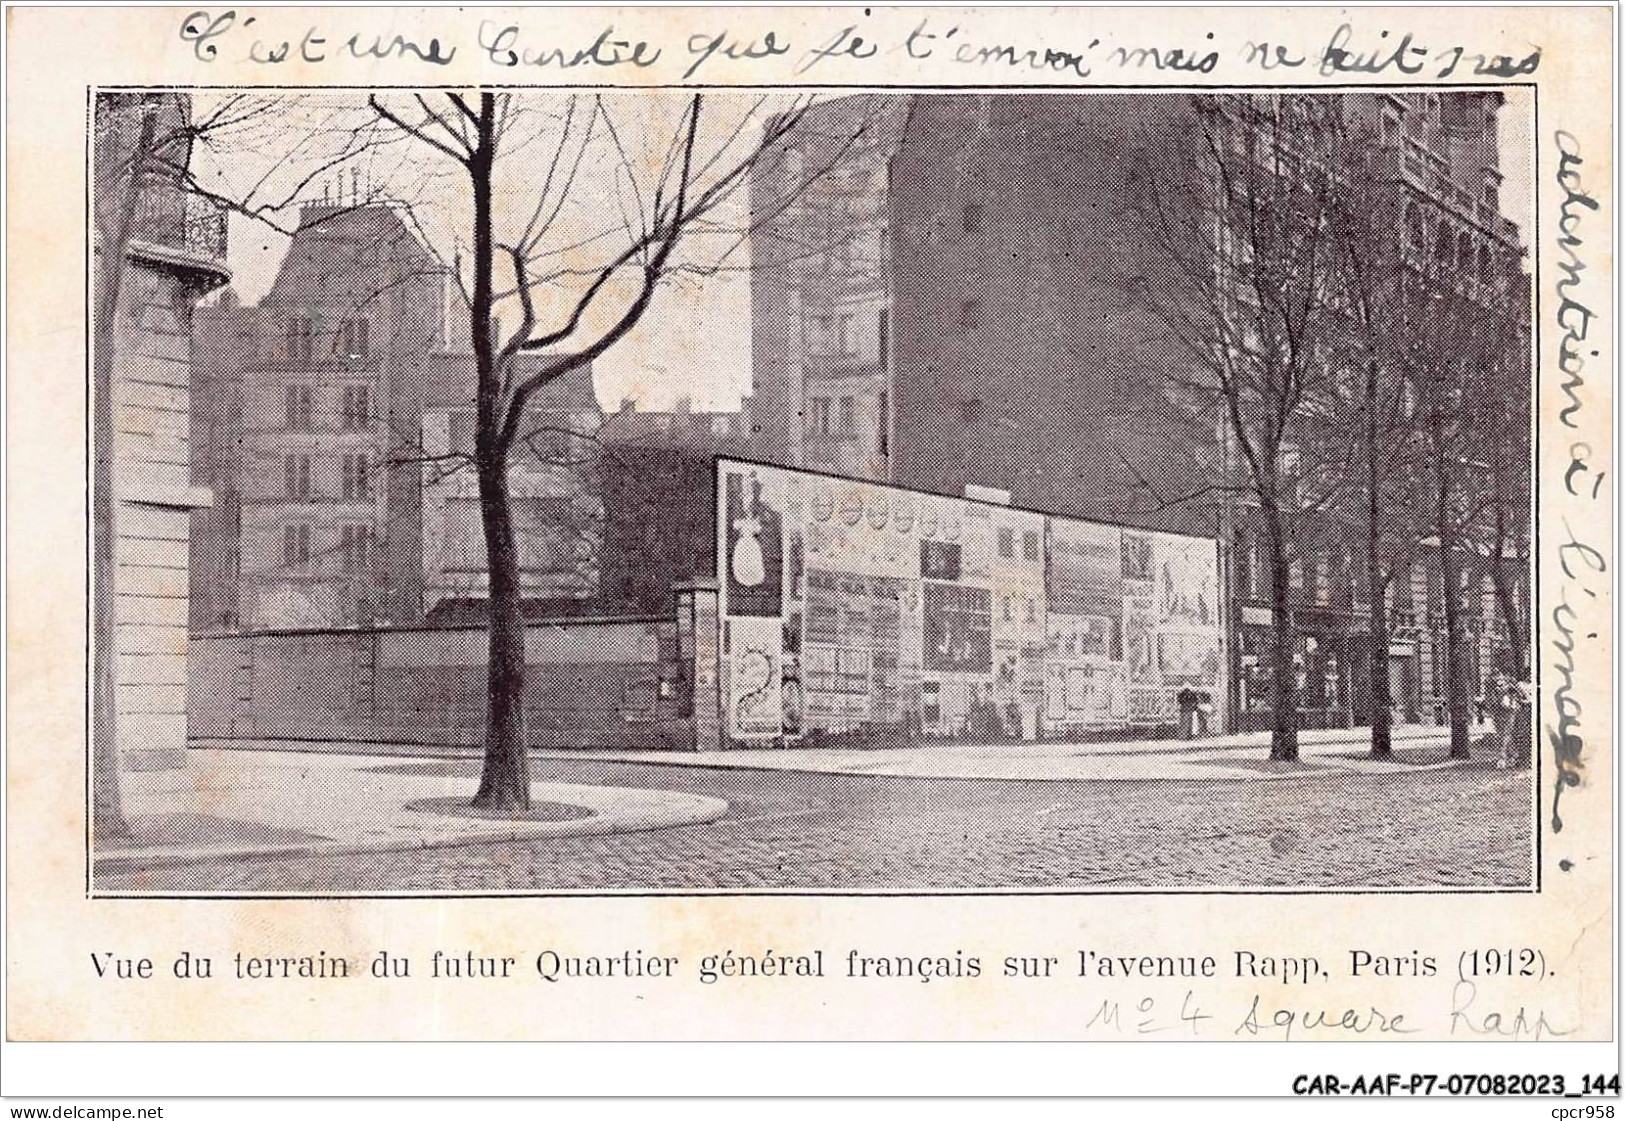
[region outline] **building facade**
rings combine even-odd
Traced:
[[[881,227],[887,360],[872,382],[888,413],[884,478],[941,494],[978,484],[1009,492],[1016,506],[1223,538],[1230,614],[1230,700],[1238,727],[1268,726],[1269,587],[1254,512],[1243,498],[1183,500],[1241,475],[1222,409],[1198,407],[1182,388],[1199,376],[1165,319],[1153,313],[1143,294],[1181,284],[1139,236],[1148,177],[1200,196],[1205,190],[1198,102],[1184,95],[954,95],[900,98],[883,154],[885,173],[871,175],[853,236]],[[1527,281],[1520,277],[1518,228],[1500,212],[1499,94],[1492,91],[1348,94],[1334,100],[1349,135],[1362,137],[1366,175],[1381,186],[1420,289],[1527,321]],[[1364,638],[1370,614],[1355,526],[1328,519],[1293,567],[1294,622],[1301,634],[1295,658],[1309,726],[1369,720]],[[786,300],[783,285],[770,274],[758,283],[756,397],[797,416],[762,453],[783,463],[814,463],[822,408],[811,403],[820,367],[785,344],[831,305]],[[1402,718],[1431,720],[1444,693],[1439,642],[1438,550],[1423,547],[1394,583],[1393,675]],[[1458,596],[1476,633],[1469,674],[1481,680],[1496,652],[1482,570],[1474,570]],[[823,230],[826,211],[809,220],[792,208],[774,242],[840,241]],[[857,98],[826,104],[810,130],[822,142],[859,109]]]
[[[434,354],[466,347],[466,314],[460,314],[447,271],[425,247],[399,207],[325,202],[306,206],[270,292],[252,309],[223,304],[199,316],[196,380],[211,406],[203,441],[218,457],[205,466],[224,497],[219,517],[197,526],[199,551],[211,558],[200,570],[195,625],[294,628],[416,621],[423,612],[422,500],[419,463],[424,404],[432,382]]]
[[[599,439],[599,470],[602,481],[605,521],[602,560],[602,599],[606,613],[655,614],[671,611],[675,586],[715,576],[714,502],[714,465],[717,455],[747,456],[751,451],[751,412],[698,412],[682,401],[671,411],[641,411],[628,402],[605,420]]]
[[[256,306],[244,307],[229,295],[197,314],[193,387],[202,405],[194,419],[198,479],[219,495],[214,509],[196,519],[191,623],[194,629],[297,629],[398,625],[482,617],[487,581],[473,454],[476,384],[467,306],[449,271],[424,245],[408,212],[396,205],[327,202],[306,206],[272,288]],[[603,416],[587,365],[539,392],[510,463],[523,592],[529,605],[578,603],[596,598],[603,517],[594,438]],[[541,356],[520,355],[520,370]]]
[[[588,364],[547,384],[534,396],[510,458],[509,480],[513,522],[518,546],[521,596],[536,609],[549,604],[560,610],[598,598],[604,519],[598,434],[604,422]],[[432,620],[488,599],[488,573],[474,460],[477,378],[471,353],[432,355],[422,426],[422,522],[423,600],[426,617]],[[527,367],[543,359],[523,353],[516,358],[515,376],[523,377]]]
[[[98,94],[95,105],[95,334],[95,452],[97,692],[96,719],[97,766],[130,769],[181,765],[186,745],[188,538],[192,512],[210,506],[210,491],[193,483],[190,470],[190,325],[196,301],[229,280],[225,213],[211,202],[185,190],[168,169],[188,163],[190,102],[184,94]],[[98,780],[98,820],[102,810],[102,784]]]
[[[752,411],[757,453],[776,461],[859,478],[890,479],[891,253],[888,177],[909,101],[856,96],[816,105],[800,123],[782,159],[763,160],[753,171],[750,187],[752,214],[752,337],[755,386]]]

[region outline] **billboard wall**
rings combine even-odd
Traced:
[[[1207,694],[1222,711],[1222,618],[1216,541],[1093,523],[961,498],[918,493],[876,483],[719,459],[717,534],[727,732],[735,742],[794,742],[809,732],[845,733],[867,728],[967,739],[1059,737],[1175,725],[1178,694],[1186,686]]]

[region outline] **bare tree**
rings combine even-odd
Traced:
[[[1331,233],[1330,170],[1314,139],[1321,119],[1338,111],[1336,97],[1261,94],[1196,97],[1190,162],[1169,161],[1159,152],[1148,153],[1136,175],[1135,216],[1155,271],[1140,283],[1140,297],[1190,360],[1195,375],[1176,389],[1195,400],[1214,402],[1223,415],[1229,448],[1223,485],[1239,487],[1255,505],[1268,560],[1272,614],[1270,693],[1273,720],[1270,759],[1296,760],[1301,707],[1291,567],[1324,528],[1327,512],[1348,489],[1342,474],[1310,453],[1324,445],[1324,429],[1337,418],[1326,409],[1334,390],[1337,252]]]
[[[549,383],[596,360],[622,340],[644,319],[661,287],[676,276],[716,270],[750,232],[735,232],[707,263],[678,249],[727,228],[724,209],[760,164],[783,158],[810,103],[802,98],[776,114],[764,116],[761,98],[735,124],[707,132],[710,117],[703,94],[687,97],[673,125],[641,144],[628,143],[629,130],[606,97],[573,96],[561,101],[523,94],[485,92],[371,96],[368,104],[378,119],[415,141],[421,150],[461,167],[471,204],[469,312],[477,378],[474,461],[489,574],[489,665],[484,768],[474,804],[513,811],[530,806],[523,701],[526,668],[518,555],[508,477],[510,456],[525,434],[528,403]],[[606,158],[614,169],[614,188],[595,194],[584,185],[582,166]],[[599,213],[595,228],[581,230],[580,212],[589,205]],[[517,324],[505,331],[497,314],[503,306],[517,310]],[[546,357],[521,368],[516,359],[532,351]],[[806,172],[805,183],[830,170],[833,161]]]
[[[1346,465],[1351,480],[1350,520],[1361,528],[1368,611],[1368,670],[1370,682],[1371,756],[1391,758],[1393,700],[1388,673],[1393,620],[1388,601],[1397,574],[1409,571],[1419,533],[1415,476],[1421,465],[1416,431],[1415,392],[1406,340],[1415,337],[1420,285],[1414,250],[1404,238],[1404,192],[1380,172],[1380,152],[1368,133],[1350,132],[1347,121],[1337,125],[1332,154],[1344,174],[1329,186],[1340,272],[1339,288],[1347,329],[1346,365],[1351,372],[1344,403],[1350,426],[1333,454]]]
[[[1527,293],[1520,275],[1509,265],[1494,269],[1479,280],[1487,299],[1494,301],[1475,332],[1475,360],[1484,392],[1474,394],[1467,403],[1472,430],[1482,445],[1495,450],[1478,476],[1482,490],[1482,513],[1468,533],[1468,543],[1476,552],[1488,578],[1507,639],[1505,670],[1518,681],[1529,678],[1529,599],[1531,492],[1531,397]]]
[[[1505,553],[1527,557],[1527,544],[1518,544],[1527,523],[1519,493],[1520,477],[1528,462],[1517,453],[1523,441],[1513,434],[1522,411],[1512,400],[1517,388],[1519,316],[1503,302],[1434,287],[1409,339],[1411,377],[1416,381],[1422,416],[1419,428],[1425,451],[1425,530],[1436,555],[1445,625],[1445,698],[1450,728],[1450,753],[1453,758],[1469,758],[1474,682],[1468,679],[1473,660],[1467,648],[1467,616],[1482,599],[1484,580],[1488,576],[1507,621],[1522,669],[1522,612],[1516,608]]]

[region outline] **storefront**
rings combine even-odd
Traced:
[[[1350,633],[1354,622],[1342,613],[1305,609],[1295,614],[1292,661],[1298,695],[1300,728],[1345,728],[1356,724],[1356,710],[1369,708],[1369,680],[1360,666],[1361,636]],[[1273,727],[1272,695],[1274,630],[1270,608],[1242,604],[1238,637],[1237,730],[1256,731]]]

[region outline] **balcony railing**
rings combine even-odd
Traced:
[[[184,191],[173,185],[162,183],[148,187],[141,193],[132,240],[206,262],[224,264],[227,246],[227,212],[210,199]]]

